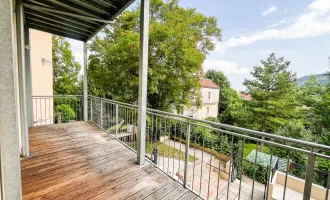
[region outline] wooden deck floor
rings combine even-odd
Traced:
[[[23,199],[122,199],[198,199],[195,195],[182,187],[179,183],[175,182],[166,175],[148,163],[143,166],[136,165],[136,154],[117,141],[108,136],[101,130],[90,122],[72,122],[72,123],[34,127],[29,130],[30,136],[30,150],[34,157],[21,160],[21,164],[23,195]]]

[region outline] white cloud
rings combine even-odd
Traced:
[[[212,69],[221,71],[226,74],[235,74],[233,73],[240,74],[244,74],[249,72],[249,70],[245,68],[240,68],[238,67],[238,63],[236,62],[221,60],[206,60],[203,65],[204,70],[205,72],[208,70]]]
[[[223,43],[217,43],[216,51],[220,52],[225,50],[225,49],[239,46],[248,45],[255,42],[265,40],[284,39],[288,39],[303,38],[321,36],[325,35],[330,34],[330,0],[316,0],[309,5],[307,11],[301,15],[297,17],[285,26],[281,28],[265,29],[267,30],[257,32],[247,35],[242,35],[238,37],[233,37]]]
[[[277,9],[277,7],[275,6],[271,6],[270,8],[266,10],[261,13],[262,16],[265,16],[276,11]]]

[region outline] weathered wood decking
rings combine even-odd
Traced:
[[[34,127],[29,130],[30,136],[30,150],[34,157],[21,160],[21,164],[23,195],[23,199],[122,199],[196,199],[198,197],[189,191],[147,162],[143,167],[136,164],[136,154],[109,136],[90,122],[72,122],[72,123]]]

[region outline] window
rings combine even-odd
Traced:
[[[207,115],[209,115],[209,107],[207,107]]]
[[[211,100],[211,92],[208,92],[208,99]]]

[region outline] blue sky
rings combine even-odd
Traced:
[[[179,2],[183,7],[196,8],[198,12],[208,16],[215,16],[218,21],[218,25],[223,31],[223,38],[222,42],[217,42],[216,50],[210,53],[203,65],[204,70],[213,69],[223,71],[229,79],[234,89],[239,90],[244,90],[242,83],[245,78],[251,78],[250,73],[254,66],[260,64],[260,60],[266,59],[269,54],[273,52],[291,62],[290,69],[297,73],[298,77],[311,74],[325,73],[328,69],[328,56],[330,56],[330,0],[248,0],[182,0]],[[71,41],[74,53],[79,62],[82,62],[82,45],[78,42]]]

